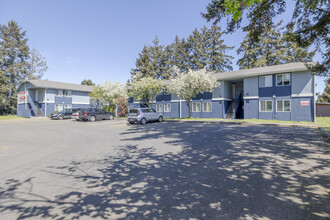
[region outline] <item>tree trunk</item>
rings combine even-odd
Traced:
[[[188,108],[189,118],[193,117],[191,115],[190,101],[186,101],[187,106]]]

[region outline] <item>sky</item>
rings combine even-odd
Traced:
[[[195,28],[212,25],[201,17],[201,12],[205,12],[207,4],[212,0],[169,0],[165,1],[155,0],[123,0],[119,1],[97,0],[58,0],[54,1],[36,0],[0,0],[0,24],[6,24],[11,20],[15,20],[26,32],[29,46],[36,49],[45,57],[48,68],[42,79],[80,84],[83,79],[91,79],[94,83],[99,84],[108,80],[126,82],[130,77],[130,70],[135,67],[135,62],[144,45],[152,44],[152,40],[157,36],[161,44],[166,45],[171,43],[177,34],[181,39],[189,36]],[[235,62],[240,58],[235,51],[239,46],[246,34],[238,30],[234,33],[224,36],[225,44],[236,48],[227,54],[234,56],[233,65],[234,71],[239,69]],[[317,85],[316,92],[324,92],[324,79],[317,76]],[[291,18],[290,11],[280,15],[276,20]],[[314,58],[315,62],[321,59],[319,54]],[[288,4],[287,9],[293,8],[293,4]],[[219,25],[225,28],[225,20]]]

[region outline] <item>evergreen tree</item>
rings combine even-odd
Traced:
[[[159,41],[157,35],[153,41],[152,40],[153,44],[152,46],[149,46],[149,49],[151,57],[151,63],[153,70],[153,71],[155,74],[155,78],[161,79],[167,77],[162,74],[166,72],[165,61],[165,57],[164,52],[163,50],[164,46],[159,44]]]
[[[254,37],[250,31],[247,34],[239,49],[237,50],[237,54],[243,54],[242,58],[238,60],[237,64],[239,65],[241,69],[253,68],[258,67],[269,66],[294,62],[306,62],[311,61],[314,55],[315,51],[309,52],[307,48],[302,48],[298,46],[295,42],[291,42],[289,36],[293,29],[288,29],[286,33],[282,34],[283,27],[281,27],[282,21],[275,25],[271,21],[265,24],[264,32],[260,34],[259,41],[255,41],[250,38]]]
[[[317,102],[326,103],[330,103],[330,79],[328,79],[327,82],[326,86],[323,93],[322,94],[318,96]]]
[[[17,99],[17,90],[19,85],[25,80],[34,78],[33,73],[29,68],[29,48],[27,44],[26,32],[21,29],[15,21],[9,21],[7,25],[0,25],[0,91],[1,101],[2,105],[10,108],[11,109],[16,109]]]
[[[204,43],[206,46],[206,55],[207,69],[210,71],[222,71],[220,72],[230,71],[233,69],[231,65],[232,65],[232,61],[233,57],[229,55],[225,55],[227,51],[232,49],[235,47],[229,47],[224,44],[224,40],[222,39],[221,38],[224,32],[221,31],[221,27],[214,25],[209,29],[208,30],[205,26],[202,30],[202,32],[204,36]]]
[[[131,74],[133,78],[137,73],[144,75],[142,76],[151,77],[156,77],[156,75],[153,71],[152,61],[150,52],[148,47],[145,45],[141,53],[139,53],[139,56],[136,61],[136,68],[131,70]]]
[[[172,61],[173,65],[178,67],[181,73],[182,72],[186,72],[189,68],[189,64],[188,66],[189,60],[189,47],[185,39],[181,39],[181,41],[178,36],[176,36],[174,41],[171,45],[173,52]]]
[[[201,32],[199,32],[197,28],[196,28],[188,38],[187,41],[186,47],[189,52],[187,55],[187,64],[189,68],[189,69],[196,70],[202,69],[207,65],[206,60],[207,55],[206,52],[206,47],[205,43],[206,43]]]
[[[95,86],[95,85],[92,81],[91,79],[84,79],[81,83],[81,85]]]

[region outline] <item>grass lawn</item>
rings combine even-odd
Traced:
[[[246,122],[265,123],[274,123],[293,124],[308,124],[315,125],[321,127],[323,127],[326,131],[330,133],[330,117],[317,117],[316,122],[316,123],[308,121],[302,121],[298,122],[292,121],[286,121],[272,120],[252,119],[243,119],[227,120],[220,118],[177,118],[173,118],[172,119],[177,120],[187,120],[206,121],[211,121],[216,120],[227,121],[242,122]],[[172,118],[166,118],[166,119],[170,119]]]
[[[20,119],[26,119],[23,117],[19,117],[15,115],[0,115],[0,120],[5,120]]]

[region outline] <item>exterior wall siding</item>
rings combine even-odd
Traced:
[[[244,92],[244,96],[250,96],[254,97],[259,96],[259,90],[258,77],[247,77],[249,78],[244,78],[243,82]]]
[[[248,99],[244,100],[244,118],[247,119],[259,119],[259,99]]]

